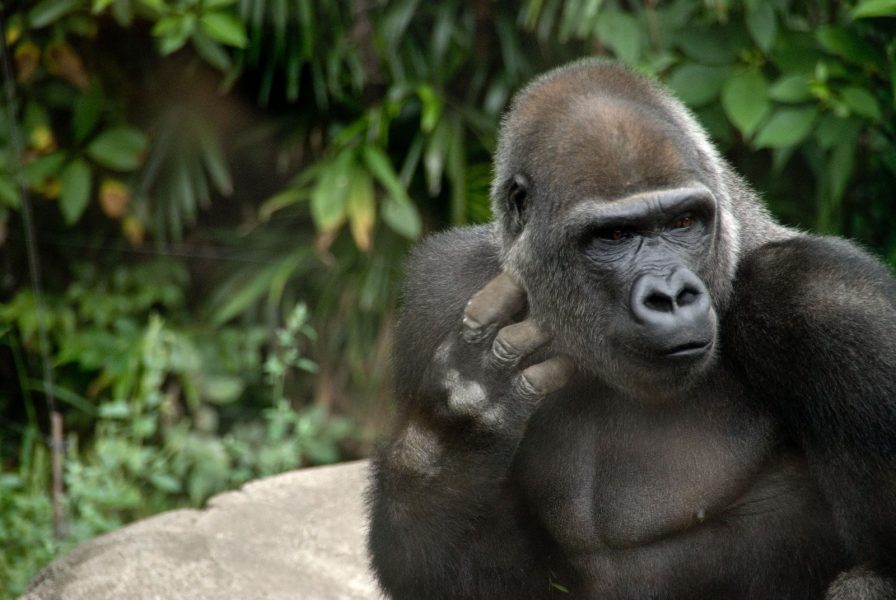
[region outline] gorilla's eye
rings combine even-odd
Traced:
[[[687,213],[678,217],[672,222],[671,227],[673,229],[686,229],[691,227],[695,223],[695,219],[693,215],[689,213]]]
[[[624,227],[609,227],[600,229],[595,232],[595,236],[602,239],[612,241],[621,241],[633,237],[633,232],[630,228]]]

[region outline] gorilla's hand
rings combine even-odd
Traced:
[[[550,341],[550,336],[532,320],[512,322],[523,313],[526,305],[526,292],[507,273],[495,277],[470,299],[464,311],[462,335],[458,338],[446,340],[436,353],[436,366],[440,373],[449,411],[456,416],[471,418],[487,430],[512,437],[521,435],[527,421],[541,399],[564,386],[573,374],[574,368],[571,360],[561,355],[522,368],[532,361],[532,355]]]

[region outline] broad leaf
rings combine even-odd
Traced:
[[[853,113],[876,121],[881,119],[881,111],[877,101],[873,95],[865,89],[856,86],[852,86],[843,90],[842,95],[842,100],[850,109]]]
[[[401,201],[411,202],[410,198],[394,170],[390,161],[386,154],[378,147],[371,145],[366,145],[363,150],[363,158],[365,163],[369,170],[390,195]]]
[[[121,127],[104,131],[87,146],[87,154],[99,164],[110,169],[120,171],[133,171],[141,164],[147,145],[147,139],[144,133],[137,129],[128,127]]]
[[[78,221],[87,205],[89,200],[92,181],[92,175],[89,165],[82,159],[75,159],[63,170],[60,179],[61,188],[59,200],[60,209],[67,224],[71,225]]]
[[[94,130],[99,120],[104,104],[104,99],[98,84],[94,84],[83,94],[77,97],[74,102],[72,118],[72,128],[76,141],[83,142]]]
[[[771,49],[777,33],[777,23],[773,7],[771,2],[762,2],[755,9],[748,12],[746,19],[746,24],[751,36],[758,46],[764,53],[768,53]]]
[[[633,64],[639,60],[643,34],[642,28],[631,15],[615,10],[606,10],[599,15],[597,23],[597,32],[599,41],[613,50],[616,56],[626,63]]]
[[[42,156],[27,164],[24,168],[25,179],[29,185],[34,186],[40,184],[49,178],[59,176],[61,169],[66,157],[62,152],[55,152],[47,155]]]
[[[203,15],[200,19],[200,27],[203,32],[212,38],[226,45],[242,48],[246,47],[248,41],[244,25],[235,15],[225,12],[211,12]]]
[[[896,16],[896,0],[863,0],[851,11],[851,18],[856,19],[874,17],[879,17]]]
[[[844,140],[849,140],[852,144],[855,138],[861,130],[861,122],[854,118],[841,118],[829,112],[823,115],[819,121],[814,135],[816,140],[821,148],[825,149],[829,149]]]
[[[776,148],[790,146],[797,144],[810,132],[817,113],[815,108],[784,108],[776,111],[758,132],[755,141],[756,148]]]
[[[687,104],[695,107],[705,105],[718,97],[730,71],[730,67],[714,67],[688,63],[677,69],[670,77],[667,82],[681,100]]]
[[[838,144],[833,150],[828,161],[828,165],[827,174],[829,186],[829,193],[832,200],[839,205],[854,170],[854,163],[856,147],[853,139],[847,139]]]
[[[746,137],[750,137],[769,110],[767,83],[761,73],[751,70],[736,74],[727,81],[722,92],[722,104],[730,120],[742,133]]]
[[[0,174],[0,206],[14,209],[18,209],[21,204],[18,188],[12,177],[9,177],[5,174]]]
[[[345,221],[346,211],[346,201],[353,168],[353,150],[344,150],[336,159],[322,169],[321,174],[311,193],[310,200],[310,210],[312,218],[318,230],[322,232],[328,232],[338,228]]]
[[[777,80],[770,88],[768,94],[771,99],[779,102],[792,103],[800,103],[811,99],[808,76],[800,74],[794,74],[790,75],[786,75]]]
[[[822,26],[816,32],[816,38],[825,49],[849,62],[864,66],[871,65],[879,66],[883,61],[882,57],[874,47],[857,34],[854,30],[841,27],[829,26]]]
[[[40,28],[51,24],[80,6],[81,0],[42,0],[28,12],[28,21],[32,28]]]
[[[414,240],[419,239],[422,229],[420,215],[415,205],[410,203],[397,200],[393,197],[389,197],[383,204],[381,211],[382,218],[387,225],[397,233],[409,239]]]
[[[346,202],[346,210],[349,221],[349,227],[355,243],[360,250],[367,252],[372,248],[372,241],[373,229],[375,222],[375,203],[373,182],[368,172],[359,168],[355,168],[353,174]]]

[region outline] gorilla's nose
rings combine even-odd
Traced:
[[[636,320],[647,329],[645,333],[668,354],[686,353],[700,350],[712,342],[714,335],[712,309],[709,294],[703,282],[691,270],[680,268],[666,276],[651,274],[642,275],[632,287],[631,310]]]

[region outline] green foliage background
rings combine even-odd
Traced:
[[[4,83],[0,140],[0,575],[6,597],[18,594],[40,566],[81,540],[156,511],[204,501],[209,495],[267,473],[364,455],[388,417],[388,346],[404,254],[428,230],[489,219],[490,158],[500,117],[512,93],[539,71],[585,55],[611,56],[666,82],[693,109],[730,160],[757,186],[781,220],[807,229],[853,237],[896,264],[896,131],[896,0],[838,2],[775,0],[526,0],[521,2],[384,0],[41,0],[3,3]],[[66,537],[54,538],[49,487],[48,396],[66,417]],[[29,277],[27,224],[33,233],[41,286]],[[42,368],[42,353],[49,357],[52,378]]]

